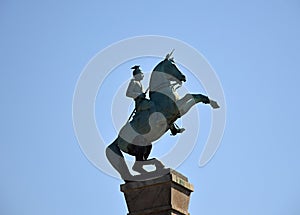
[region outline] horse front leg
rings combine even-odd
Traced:
[[[202,96],[204,95],[198,94],[186,94],[183,98],[177,101],[176,100],[176,104],[180,112],[181,117],[182,116],[188,112],[194,105],[202,101],[208,102],[204,99],[206,98]]]
[[[178,108],[181,116],[185,114],[196,104],[200,102],[204,103],[205,104],[209,104],[214,108],[219,108],[218,103],[214,101],[209,99],[208,97],[201,94],[186,94],[183,98],[177,101],[176,102]]]
[[[198,103],[201,102],[205,104],[210,104],[212,108],[214,108],[215,109],[220,107],[217,103],[217,102],[213,100],[208,98],[208,97],[201,94],[191,94],[195,100],[197,104]]]

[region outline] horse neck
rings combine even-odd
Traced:
[[[162,72],[158,72],[154,71],[151,75],[149,87],[150,91],[155,91],[159,90],[163,88],[167,88],[170,87],[170,80],[168,80],[168,78],[166,74]]]

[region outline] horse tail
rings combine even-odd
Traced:
[[[112,165],[121,176],[122,179],[125,180],[129,180],[132,176],[129,170],[125,161],[122,153],[118,145],[119,140],[120,142],[120,137],[117,137],[106,149],[106,156],[111,165]]]
[[[123,155],[118,145],[119,139],[119,137],[117,137],[111,144],[107,146],[106,150],[106,154],[107,156],[109,150],[111,153],[111,151],[120,156],[123,157]]]

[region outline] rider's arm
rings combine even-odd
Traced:
[[[131,80],[128,87],[126,92],[126,96],[131,98],[135,99],[140,95],[143,93],[141,88],[142,87],[137,84],[139,83],[137,83],[133,80]]]

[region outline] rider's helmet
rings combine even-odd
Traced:
[[[140,68],[139,69],[140,65],[136,65],[130,68],[133,69],[133,76],[137,75],[138,74],[142,73],[141,69]]]

